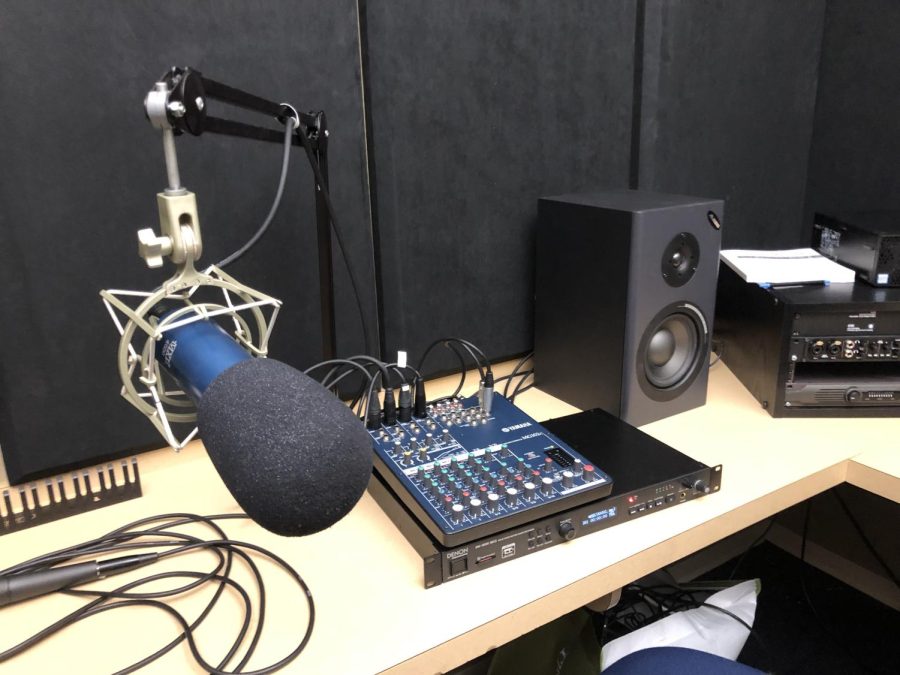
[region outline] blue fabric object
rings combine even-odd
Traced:
[[[604,675],[642,675],[646,674],[663,675],[670,673],[698,675],[760,675],[763,671],[706,652],[678,647],[658,647],[640,650],[622,658],[603,671]]]

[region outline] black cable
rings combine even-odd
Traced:
[[[531,351],[524,355],[516,364],[509,375],[499,377],[495,379],[495,384],[504,380],[508,380],[504,388],[503,396],[508,398],[509,394],[509,387],[511,382],[518,374],[520,369],[528,360],[533,358],[535,352]]]
[[[466,370],[465,360],[457,346],[462,347],[472,359],[478,371],[482,383],[493,381],[492,366],[489,360],[481,349],[469,341],[459,337],[447,337],[436,340],[430,344],[423,354],[419,362],[418,371],[422,371],[427,358],[436,346],[442,345],[455,353],[460,363],[460,381],[453,394],[429,401],[429,404],[434,404],[440,401],[456,398],[464,387],[466,378]]]
[[[773,516],[761,534],[746,548],[737,561],[727,578],[729,581],[733,579],[736,573],[751,550],[759,544],[765,539],[775,522],[776,518]]]
[[[846,503],[837,490],[837,488],[832,488],[831,492],[837,500],[845,514],[853,525],[856,531],[869,551],[885,571],[896,586],[900,587],[897,575],[893,572],[865,534],[861,526],[848,507]]]
[[[509,398],[510,402],[514,402],[517,396],[525,391],[534,387],[533,377],[531,383],[525,386],[525,384],[530,376],[533,376],[533,371],[527,371],[522,378],[517,384]]]
[[[330,359],[313,365],[303,371],[306,374],[312,376],[311,374],[320,368],[331,365],[335,366],[322,380],[322,384],[327,388],[331,388],[334,384],[326,384],[327,381],[343,368],[347,367],[358,370],[364,375],[366,379],[372,379],[371,373],[367,370],[365,366],[351,359]]]
[[[863,670],[872,673],[877,672],[858,658],[843,641],[830,629],[821,616],[813,603],[807,588],[805,577],[805,571],[807,564],[805,560],[805,555],[809,528],[812,499],[808,499],[806,504],[801,542],[800,559],[800,586],[805,600],[821,630],[834,642],[838,645],[843,652]]]
[[[473,360],[479,372],[480,379],[484,380],[486,371],[490,371],[491,365],[483,351],[472,343],[465,339],[454,337],[446,337],[434,341],[427,347],[420,360],[418,370],[423,371],[423,367],[428,357],[434,348],[440,345],[449,347],[453,344],[457,344],[465,348]]]
[[[752,634],[755,632],[752,626],[741,618],[732,612],[723,608],[707,602],[700,602],[696,606],[710,608],[718,611],[732,618],[746,628]],[[759,639],[758,633],[756,638]]]
[[[298,657],[308,643],[314,626],[315,608],[311,593],[304,580],[289,564],[273,553],[255,544],[228,539],[223,531],[213,520],[246,519],[246,514],[222,514],[209,516],[175,513],[141,519],[97,538],[34,558],[4,570],[0,576],[11,576],[44,569],[54,564],[112,551],[120,551],[138,548],[162,548],[160,559],[188,553],[197,550],[211,550],[219,560],[211,572],[174,571],[142,577],[110,591],[68,588],[60,591],[71,595],[90,596],[94,599],[22,642],[0,653],[0,663],[29,649],[55,633],[91,616],[119,607],[136,605],[156,608],[171,614],[182,627],[180,635],[152,654],[119,671],[132,672],[161,657],[186,640],[196,662],[209,673],[226,673],[224,669],[240,650],[248,636],[253,615],[251,597],[242,586],[229,577],[233,555],[237,556],[247,565],[256,583],[259,606],[256,623],[243,657],[230,673],[242,672],[257,648],[265,625],[266,601],[264,580],[250,553],[265,556],[276,564],[299,585],[307,601],[309,618],[305,632],[298,645],[289,654],[273,664],[251,672],[260,675],[280,669]],[[194,630],[207,618],[226,589],[231,589],[242,598],[245,610],[241,628],[227,653],[216,667],[204,661],[194,638]],[[156,599],[182,595],[209,581],[218,582],[216,591],[199,616],[192,623],[171,606]],[[131,592],[136,588],[152,582],[178,578],[192,579],[187,583],[174,588],[151,592]],[[211,528],[220,538],[209,540],[171,529],[186,524],[200,524]],[[146,529],[135,529],[160,521],[159,525]]]
[[[459,361],[460,369],[460,380],[454,392],[450,395],[437,398],[427,402],[432,405],[444,400],[456,398],[464,387],[467,376],[467,370],[464,357],[452,342],[446,342],[445,346],[454,353]],[[424,359],[420,362],[419,370],[421,370]]]
[[[721,360],[724,353],[724,343],[718,340],[712,339],[712,352],[716,354],[716,358],[709,363],[710,368],[716,364]]]
[[[240,248],[217,263],[217,267],[223,268],[239,259],[251,249],[261,238],[265,234],[278,210],[282,197],[288,172],[293,131],[298,121],[292,117],[287,117],[285,125],[285,135],[281,174],[274,201],[266,218],[253,236]]]
[[[395,362],[388,364],[388,366],[397,368],[400,370],[408,370],[412,372],[416,377],[421,377],[419,370],[408,364],[400,368],[399,363]]]
[[[313,172],[317,189],[322,196],[328,212],[332,228],[345,264],[354,294],[361,323],[366,353],[376,351],[370,341],[370,336],[361,297],[360,287],[355,270],[350,261],[332,201],[319,166],[314,156],[313,151],[305,134],[300,131],[297,135],[304,149]]]

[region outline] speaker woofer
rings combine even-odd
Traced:
[[[642,337],[637,354],[636,372],[641,387],[648,396],[658,401],[670,400],[676,397],[688,387],[701,371],[709,347],[707,325],[702,313],[692,305],[683,302],[670,305],[659,312],[650,323]]]

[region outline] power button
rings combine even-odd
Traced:
[[[845,397],[848,402],[856,402],[861,400],[861,392],[855,389],[851,389],[846,392]]]

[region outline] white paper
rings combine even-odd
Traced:
[[[817,283],[844,283],[853,282],[855,278],[855,271],[843,266],[823,256],[811,248],[770,251],[734,249],[720,251],[720,258],[746,281],[763,285]]]

